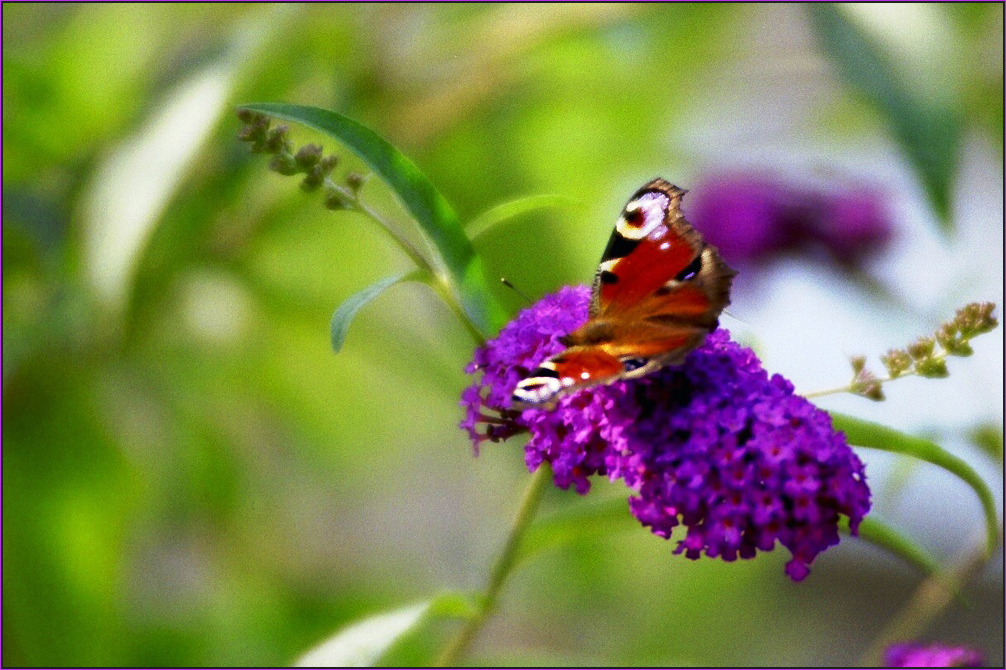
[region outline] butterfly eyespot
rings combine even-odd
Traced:
[[[621,359],[620,360],[625,372],[630,372],[645,366],[648,362],[648,360],[644,358],[634,357],[626,357]]]
[[[675,276],[675,281],[687,281],[696,277],[702,269],[702,255],[701,253],[696,256],[696,258],[692,261]]]
[[[686,191],[658,178],[640,188],[620,213],[594,276],[588,321],[567,335],[554,339],[565,348],[532,371],[517,367],[522,379],[513,392],[514,412],[530,407],[552,409],[558,399],[584,388],[621,380],[636,379],[668,365],[679,365],[691,351],[702,344],[706,335],[717,328],[719,314],[729,302],[729,291],[735,272],[727,266],[714,247],[706,244],[680,211],[680,200]],[[747,439],[742,432],[738,437],[739,444]]]
[[[628,225],[633,227],[637,227],[641,226],[645,219],[643,212],[639,209],[633,209],[635,210],[626,211],[624,215],[625,220]]]

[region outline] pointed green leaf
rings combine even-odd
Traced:
[[[914,566],[922,573],[926,575],[940,575],[941,567],[938,560],[927,551],[894,529],[880,521],[871,515],[863,519],[858,530],[857,537],[874,545],[884,550]],[[848,519],[843,516],[840,520],[840,531],[850,535]]]
[[[524,560],[540,552],[582,540],[611,533],[640,528],[631,515],[625,498],[619,497],[595,502],[580,502],[546,516],[540,517],[533,522],[523,538],[519,553],[519,560]]]
[[[985,515],[987,543],[987,550],[990,555],[996,550],[999,540],[998,522],[994,498],[988,486],[974,470],[964,461],[928,440],[904,434],[892,428],[839,413],[830,412],[834,428],[844,432],[850,444],[870,448],[907,455],[938,466],[959,477],[973,489],[978,497]]]
[[[525,560],[540,552],[607,534],[640,529],[640,525],[629,512],[625,498],[612,498],[598,502],[587,502],[579,503],[538,519],[531,525],[522,542],[518,560]],[[928,552],[878,520],[868,517],[861,522],[858,533],[859,539],[869,542],[905,561],[927,575],[936,575],[943,579],[949,580],[941,571],[940,563]],[[844,533],[849,534],[848,518],[842,516],[839,529]]]
[[[444,267],[459,288],[461,302],[468,316],[477,324],[484,335],[493,335],[506,321],[506,314],[492,293],[481,263],[450,205],[412,161],[372,130],[336,112],[313,107],[274,103],[246,104],[243,108],[305,125],[327,134],[342,143],[356,154],[389,185],[415,220],[439,255]]]
[[[411,280],[420,279],[423,273],[416,271],[391,276],[355,293],[342,302],[333,314],[330,324],[331,343],[333,351],[337,353],[341,350],[351,322],[359,310],[374,299],[388,288],[404,280]]]
[[[366,618],[346,626],[302,656],[294,664],[298,667],[371,667],[378,663],[391,650],[393,646],[430,617],[447,618],[466,618],[474,615],[476,608],[464,595],[453,593],[446,593],[432,599]]]
[[[861,94],[883,117],[921,182],[944,230],[953,230],[950,200],[962,133],[961,119],[952,95],[947,93],[956,83],[952,75],[941,71],[947,59],[937,55],[914,53],[915,60],[907,60],[900,51],[885,47],[853,14],[858,8],[828,3],[811,3],[807,9],[820,46],[844,80]],[[943,29],[937,7],[931,16],[923,16],[931,30]],[[904,25],[896,28],[905,33]]]
[[[234,30],[225,49],[215,58],[178,83],[151,111],[149,116],[134,133],[100,161],[84,193],[82,214],[84,270],[99,299],[113,310],[120,310],[128,300],[134,275],[148,241],[152,236],[165,210],[195,163],[199,154],[224,111],[235,84],[264,44],[285,21],[290,10],[273,8],[265,12],[255,12]]]
[[[542,194],[529,196],[502,203],[484,212],[472,220],[466,225],[465,229],[470,239],[474,240],[494,226],[506,220],[540,209],[575,205],[579,202],[568,196],[557,194]]]

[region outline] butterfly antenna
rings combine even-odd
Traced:
[[[502,284],[512,290],[525,300],[528,304],[532,304],[534,302],[528,296],[514,286],[509,280],[504,277],[501,277],[500,280]]]
[[[746,325],[750,325],[749,323],[733,314],[733,313],[726,309],[722,310],[722,314],[729,317],[734,320],[738,322]]]

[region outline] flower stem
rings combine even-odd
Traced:
[[[892,644],[917,638],[934,619],[947,607],[961,588],[981,571],[991,557],[982,538],[977,538],[970,549],[957,559],[947,574],[934,574],[922,582],[910,599],[891,619],[874,639],[859,661],[860,667],[878,667],[882,662],[885,649]]]
[[[458,300],[456,291],[453,284],[448,276],[442,273],[434,273],[430,285],[433,289],[465,327],[477,345],[485,344],[486,339],[475,323],[468,315]]]
[[[484,344],[485,338],[476,325],[464,310],[457,298],[457,291],[452,279],[447,273],[439,272],[427,258],[393,225],[378,213],[359,200],[357,196],[349,190],[328,180],[325,186],[330,190],[336,190],[341,193],[352,210],[358,212],[379,225],[420,269],[426,271],[430,279],[427,283],[445,303],[451,311],[455,314],[478,345]]]
[[[808,399],[843,393],[849,393],[854,391],[855,382],[841,387],[799,394]],[[914,376],[919,376],[917,372],[910,370],[900,374],[896,377],[889,376],[876,378],[873,380],[881,384],[890,382],[897,379]],[[945,354],[942,355],[938,354],[933,357],[942,360],[946,358]]]
[[[495,609],[499,593],[515,565],[524,534],[535,514],[544,488],[551,477],[551,468],[544,462],[534,474],[525,491],[516,515],[513,526],[501,553],[492,569],[487,587],[478,613],[466,621],[456,637],[448,644],[435,663],[434,667],[451,667],[464,656],[476,636]]]

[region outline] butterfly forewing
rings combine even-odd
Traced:
[[[734,272],[722,260],[714,247],[707,245],[681,214],[680,202],[685,191],[663,180],[655,179],[634,194],[618,219],[595,276],[588,322],[565,338],[569,349],[550,359],[517,386],[513,396],[515,406],[551,406],[560,397],[584,387],[647,374],[665,365],[681,363],[687,354],[702,343],[706,334],[716,327],[720,313],[729,302],[729,289]]]

